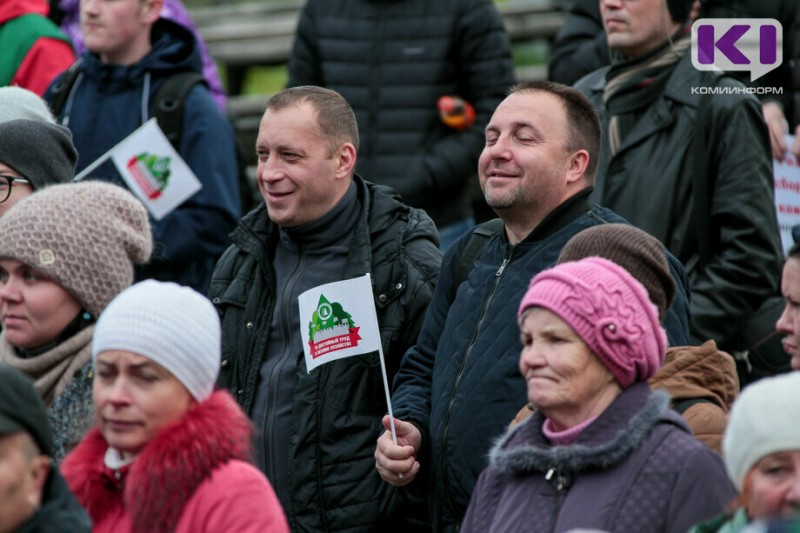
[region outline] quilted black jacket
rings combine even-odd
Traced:
[[[564,203],[518,245],[508,244],[504,233],[490,238],[465,281],[454,291],[455,272],[469,236],[462,237],[446,253],[437,287],[416,345],[406,355],[395,380],[392,401],[395,418],[414,422],[422,430],[424,454],[418,458],[430,481],[430,499],[434,531],[457,531],[479,474],[487,464],[487,454],[494,439],[501,434],[527,399],[527,388],[517,366],[521,345],[516,315],[519,303],[533,275],[554,265],[565,243],[581,230],[606,222],[625,223],[623,219],[605,208],[588,205],[586,190]]]

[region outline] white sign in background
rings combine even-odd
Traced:
[[[794,155],[788,152],[781,161],[773,160],[773,169],[775,196],[775,202],[783,249],[785,254],[793,243],[791,232],[791,227],[800,223],[800,165]],[[792,146],[795,137],[787,136],[786,142],[788,146]]]

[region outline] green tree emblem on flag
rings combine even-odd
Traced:
[[[167,186],[170,174],[170,167],[171,159],[166,156],[162,157],[152,154],[145,153],[137,155],[136,159],[144,165],[150,175],[157,184],[157,189],[162,190]]]
[[[332,303],[321,293],[316,310],[313,314],[309,326],[309,338],[313,340],[319,336],[319,334],[337,329],[342,329],[346,330],[356,326],[356,325],[351,315],[345,311],[340,303],[336,302]]]

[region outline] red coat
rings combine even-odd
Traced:
[[[246,461],[250,444],[250,423],[227,392],[217,390],[209,399],[193,408],[180,420],[165,428],[149,442],[133,463],[116,471],[105,466],[104,459],[108,445],[98,429],[94,427],[64,461],[61,470],[69,485],[94,522],[94,532],[175,532],[179,533],[216,532],[289,532],[287,521],[273,489],[262,473]]]

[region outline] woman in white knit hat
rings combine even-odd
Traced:
[[[796,372],[775,377],[762,379],[746,387],[734,403],[722,443],[722,450],[728,474],[739,492],[739,497],[732,511],[711,521],[695,527],[692,533],[736,533],[743,530],[753,521],[800,518],[800,373]]]
[[[99,182],[82,182],[52,185],[23,199],[0,218],[0,319],[3,331],[0,335],[0,363],[15,367],[30,377],[47,405],[54,436],[54,459],[59,462],[69,448],[77,443],[93,423],[91,392],[91,339],[96,319],[111,299],[134,281],[134,264],[146,261],[150,256],[152,244],[147,212],[139,200],[121,187]]]
[[[251,423],[227,391],[214,391],[221,358],[219,317],[211,302],[192,289],[174,284],[149,280],[131,286],[114,299],[100,317],[95,331],[92,354],[96,370],[93,388],[97,425],[65,460],[61,472],[94,523],[94,533],[159,532],[288,532],[287,522],[277,497],[263,474],[248,462],[251,440]]]

